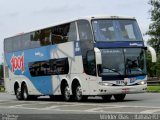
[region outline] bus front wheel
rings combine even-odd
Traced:
[[[103,101],[110,101],[112,96],[113,95],[103,95],[102,97]]]
[[[118,95],[114,95],[115,100],[118,101],[123,101],[126,95],[127,94],[116,94]]]
[[[82,90],[80,85],[78,84],[75,90],[75,100],[78,101],[82,101],[87,100],[88,96],[86,96],[82,95]]]

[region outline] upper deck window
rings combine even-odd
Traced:
[[[92,34],[90,25],[88,21],[86,20],[79,20],[78,22],[77,20],[79,34],[80,40],[92,40]]]
[[[4,44],[4,51],[7,52],[14,52],[23,50],[32,49],[40,47],[54,44],[58,44],[72,41],[76,41],[77,39],[77,31],[75,22],[70,22],[72,23],[67,23],[62,25],[58,25],[53,27],[45,28],[47,29],[38,30],[34,32],[27,33],[22,35],[16,36],[9,38],[5,39]]]
[[[124,20],[122,19],[118,20],[104,19],[99,20],[101,19],[97,20],[93,20],[92,23],[95,39],[97,41],[103,41],[107,42],[112,41],[143,41],[142,36],[137,23],[136,20]]]

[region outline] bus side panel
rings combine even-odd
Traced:
[[[60,87],[61,81],[61,80],[65,79],[67,82],[70,88],[71,88],[71,86],[72,82],[76,75],[84,73],[83,72],[82,56],[81,55],[77,56],[75,54],[75,42],[68,42],[66,43],[58,44],[56,50],[52,49],[50,53],[51,59],[66,58],[66,57],[68,58],[69,66],[69,73],[65,75],[53,75],[52,77],[52,81],[53,91],[55,95],[60,95],[61,93]]]
[[[43,95],[48,95],[53,94],[53,92],[51,76],[41,76],[35,77],[31,76],[29,69],[29,63],[37,61],[41,61],[50,59],[50,57],[49,53],[50,49],[54,49],[57,47],[55,46],[47,46],[45,47],[38,48],[34,49],[26,50],[20,52],[6,53],[5,56],[7,64],[11,72],[10,75],[12,74],[18,78],[19,76],[23,76],[24,77],[23,81],[26,81],[27,86],[30,92],[30,94],[34,94],[32,90],[35,89],[41,93]],[[18,79],[16,79],[16,77],[10,76],[10,80],[13,81],[21,81]],[[34,88],[30,88],[30,86],[34,86]],[[12,88],[15,86],[11,86]],[[22,79],[21,80],[22,82]]]

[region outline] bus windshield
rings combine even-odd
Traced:
[[[101,75],[139,75],[146,74],[146,69],[145,62],[146,64],[145,57],[145,53],[144,49],[140,48],[117,48],[112,49],[101,49],[102,57],[102,66],[100,72],[101,70]]]
[[[136,20],[132,19],[128,20],[130,19],[123,20],[123,19],[118,20],[104,19],[100,19],[96,20],[93,20],[92,23],[95,39],[95,41],[99,42],[100,41],[106,42],[113,41],[143,41],[142,36],[137,23]]]

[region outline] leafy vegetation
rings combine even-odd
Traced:
[[[160,85],[158,86],[159,85],[155,86],[148,86],[147,89],[148,92],[160,92]]]
[[[152,46],[154,48],[155,48],[157,55],[157,62],[155,64],[151,62],[151,56],[149,52],[147,55],[147,61],[148,75],[151,77],[160,77],[160,0],[150,0],[149,3],[151,6],[151,7],[150,11],[149,11],[151,15],[151,19],[152,23],[149,25],[149,29],[146,34],[150,36],[150,39],[148,40],[148,44]]]

